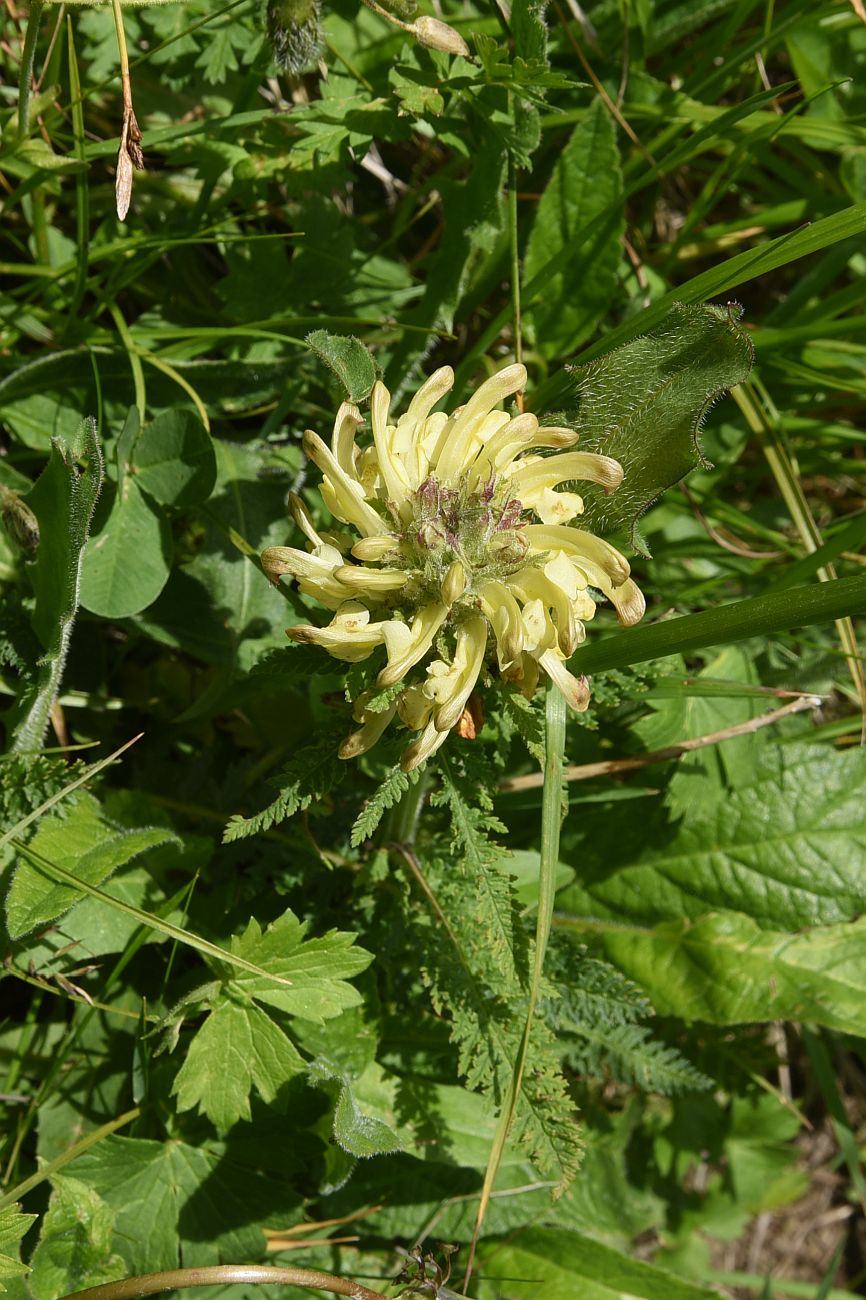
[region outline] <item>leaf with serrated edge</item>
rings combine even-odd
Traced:
[[[715,912],[696,918],[647,927],[593,920],[589,928],[615,963],[646,989],[659,1013],[724,1025],[785,1019],[805,1021],[864,1037],[866,1030],[866,919],[810,929],[796,935],[760,927],[754,920],[735,912]],[[568,920],[579,933],[583,927],[578,919]]]
[[[242,973],[233,977],[235,985],[248,996],[299,1018],[320,1022],[360,1003],[361,997],[357,990],[345,981],[364,970],[372,960],[372,954],[354,945],[354,934],[332,930],[320,937],[304,940],[306,926],[290,910],[262,932],[257,920],[252,919],[243,935],[232,940],[232,951],[275,975],[291,981],[292,988],[281,987],[255,976]]]
[[[266,1102],[273,1102],[283,1085],[306,1068],[306,1063],[289,1039],[268,1016],[251,1002],[223,995],[194,1037],[172,1088],[180,1112],[196,1106],[223,1132],[239,1120],[250,1118],[249,1093],[254,1086]]]
[[[55,1179],[48,1208],[42,1223],[40,1239],[33,1253],[28,1287],[35,1300],[49,1300],[91,1286],[117,1280],[125,1275],[126,1267],[121,1257],[112,1253],[114,1214],[93,1189],[74,1178],[63,1177]]]
[[[116,1214],[116,1228],[113,1247],[125,1259],[130,1274],[183,1266],[194,1267],[262,1257],[266,1243],[259,1225],[268,1215],[285,1213],[298,1205],[298,1198],[286,1178],[247,1165],[221,1148],[194,1147],[178,1139],[154,1140],[109,1136],[68,1166],[70,1174],[92,1186]]]
[[[22,1276],[28,1272],[28,1266],[21,1263],[18,1257],[18,1243],[30,1227],[36,1216],[22,1213],[19,1205],[13,1204],[0,1211],[0,1292],[6,1291],[2,1280]]]

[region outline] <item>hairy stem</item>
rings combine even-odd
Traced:
[[[29,135],[30,123],[30,104],[32,92],[36,46],[44,0],[31,0],[23,47],[19,81],[18,114],[18,139],[23,140]]]

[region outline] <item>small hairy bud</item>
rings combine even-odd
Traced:
[[[32,554],[38,547],[40,539],[39,522],[31,508],[22,500],[18,493],[0,484],[0,511],[5,529],[10,538],[24,551]]]
[[[422,45],[454,55],[461,55],[468,58],[470,52],[468,46],[459,33],[449,25],[435,18],[428,16],[422,16],[413,23],[413,33]]]
[[[293,75],[301,74],[315,64],[322,52],[322,34],[320,16],[321,11],[320,0],[268,0],[266,15],[266,28],[274,59],[281,69]]]

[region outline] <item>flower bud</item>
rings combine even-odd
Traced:
[[[464,568],[459,560],[454,560],[450,566],[441,585],[441,594],[443,603],[450,608],[464,592],[466,585],[466,576]]]
[[[422,45],[454,55],[469,56],[470,52],[466,43],[455,29],[438,19],[428,16],[422,16],[416,20],[412,27],[413,33]]]
[[[40,531],[38,519],[32,510],[21,498],[18,493],[0,484],[0,511],[7,534],[22,550],[32,553],[39,547]]]
[[[322,37],[319,0],[268,0],[266,20],[268,38],[271,45],[274,60],[282,70],[294,75],[305,72],[317,62],[322,50]]]

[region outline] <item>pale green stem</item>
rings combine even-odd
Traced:
[[[415,35],[415,29],[412,24],[407,23],[386,9],[375,0],[362,0],[365,6],[379,17],[411,35]]]
[[[74,327],[77,322],[85,291],[88,272],[89,236],[89,178],[85,169],[75,176],[76,252],[76,273],[68,310],[67,329]],[[74,41],[74,30],[71,17],[67,17],[67,44],[73,141],[75,156],[86,165],[86,141],[83,104],[79,71]]]
[[[512,322],[515,361],[522,364],[523,356],[520,267],[518,237],[517,186],[517,167],[512,157],[508,165],[508,213],[511,268]]]
[[[141,423],[144,424],[146,416],[146,389],[142,361],[136,344],[119,308],[116,303],[110,303],[109,311],[115,323],[122,343],[127,354],[133,378],[135,401]]]
[[[112,4],[118,48],[121,77],[122,94],[124,106],[124,111],[132,111],[132,99],[129,60],[121,5],[119,0],[112,0]]]
[[[507,1094],[503,1102],[486,1169],[469,1252],[463,1290],[467,1290],[472,1272],[477,1244],[520,1095],[532,1027],[539,998],[545,955],[551,928],[563,809],[563,764],[566,724],[566,707],[564,697],[551,683],[547,689],[546,706],[544,780],[542,803],[539,891],[534,958],[524,1029]]]
[[[259,1265],[219,1265],[185,1268],[137,1276],[100,1285],[70,1294],[66,1300],[115,1300],[128,1300],[167,1291],[201,1286],[260,1285],[292,1286],[325,1291],[349,1297],[353,1300],[387,1300],[381,1293],[370,1290],[359,1283],[317,1270]]]

